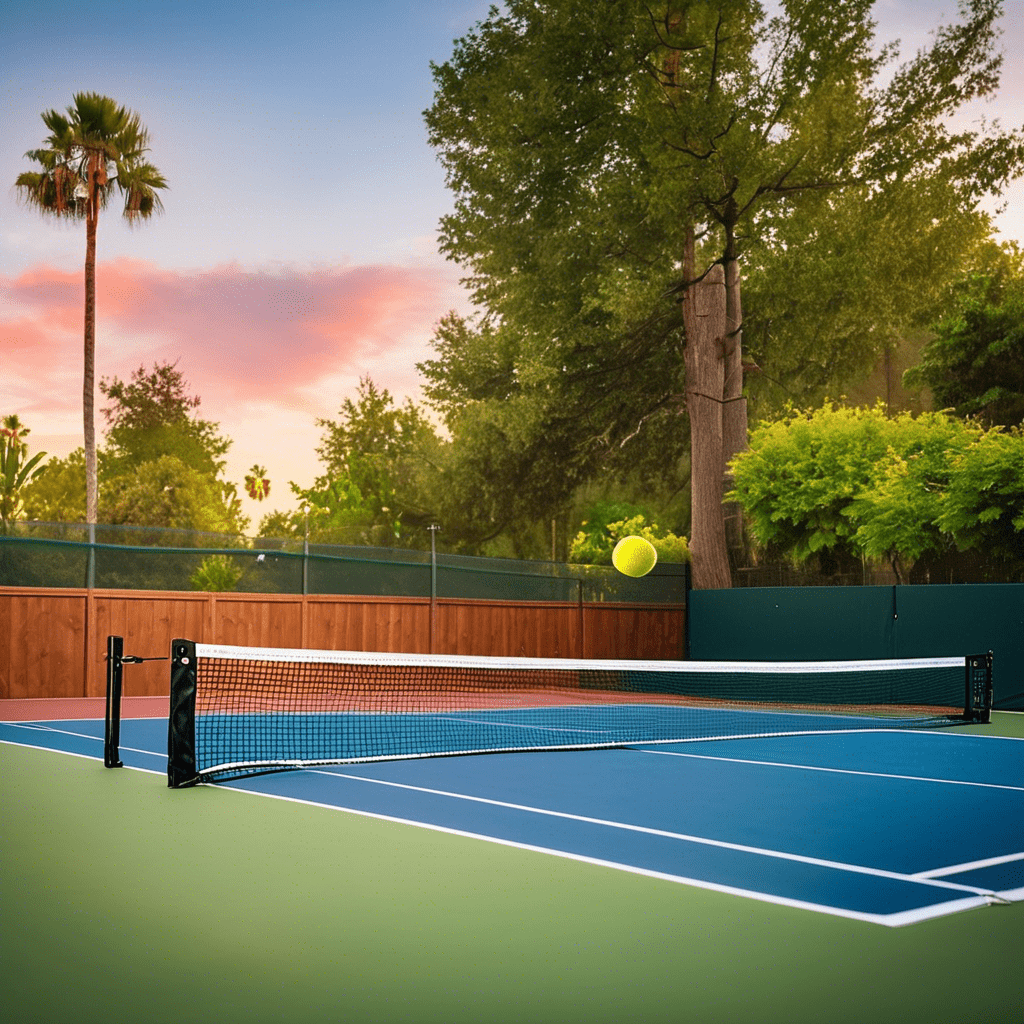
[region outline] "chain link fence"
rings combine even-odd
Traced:
[[[798,566],[782,562],[775,562],[732,570],[732,583],[735,588],[747,587],[868,586],[961,584],[1024,583],[1024,549],[1020,559],[998,559],[979,551],[949,552],[939,557],[924,559],[898,574],[890,565],[866,563],[858,567],[845,566],[841,571],[826,572],[811,564]]]
[[[608,567],[479,557],[398,549],[315,544],[289,539],[249,538],[161,528],[29,522],[16,522],[7,535],[0,535],[0,585],[23,587],[125,589],[169,591],[215,590],[272,594],[323,594],[425,597],[519,601],[685,604],[689,581],[689,565],[664,563],[643,579],[633,580]]]

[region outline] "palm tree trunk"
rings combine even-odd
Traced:
[[[96,305],[95,266],[98,205],[91,194],[88,200],[90,208],[87,217],[87,243],[85,267],[85,301],[83,399],[84,444],[86,476],[86,517],[89,524],[96,524],[98,516],[97,460],[94,417],[95,335],[95,311]],[[90,181],[90,193],[96,192]]]

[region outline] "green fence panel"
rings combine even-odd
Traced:
[[[692,591],[689,596],[689,649],[692,660],[780,661],[825,661],[892,658],[896,655],[893,587],[798,587]]]
[[[430,564],[401,562],[393,559],[381,560],[364,557],[360,559],[333,557],[311,553],[308,560],[308,592],[312,594],[333,594],[373,596],[430,597]]]
[[[882,587],[748,588],[714,591],[693,591],[689,596],[688,620],[690,657],[697,660],[775,661],[780,660],[810,661],[959,656],[994,651],[994,707],[1005,710],[1024,710],[1024,584],[971,584]]]
[[[990,650],[994,652],[993,670],[994,708],[1006,710],[1024,710],[1024,584],[977,584],[973,585],[905,586],[896,589],[898,614],[897,645],[898,657],[955,656],[980,653]]]
[[[89,554],[89,545],[70,541],[13,537],[3,537],[0,546],[0,586],[21,587],[80,588],[86,586]]]

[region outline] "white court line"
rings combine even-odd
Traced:
[[[789,763],[685,753],[677,751],[655,750],[648,750],[641,746],[630,748],[643,753],[746,764],[861,776],[965,786],[1024,792],[1024,786],[1018,786],[928,777],[922,777],[888,773],[865,771]]]
[[[462,800],[579,822],[673,839],[681,841],[849,872],[903,881],[910,881],[968,892],[987,897],[995,897],[994,893],[987,889],[929,879],[919,879],[907,874],[751,846],[632,824],[448,791],[318,769],[306,769],[311,773]]]
[[[934,738],[951,737],[992,741],[1007,740],[1013,742],[1024,742],[1024,737],[997,735],[975,732],[960,732],[944,729],[933,730],[911,729],[901,730],[901,734],[909,734],[936,737]],[[1024,712],[997,711],[998,714],[1024,714]],[[953,729],[958,728],[954,725]],[[966,725],[971,723],[962,723]]]
[[[989,896],[973,896],[890,914],[875,914],[815,903],[654,870],[569,852],[391,815],[256,790],[238,789],[226,784],[215,788],[248,795],[272,799],[404,825],[449,835],[483,841],[509,848],[548,855],[576,862],[610,868],[628,873],[677,883],[709,891],[751,899],[775,905],[811,911],[891,927],[898,927],[987,905],[993,901]]]
[[[103,763],[103,759],[97,756],[48,747],[44,747],[0,738],[0,744],[10,746],[41,751],[54,754],[58,754]],[[166,772],[126,765],[121,768],[166,777]],[[137,751],[146,754],[154,754],[150,751]]]
[[[915,873],[912,877],[925,879],[942,877],[948,875],[962,873],[987,867],[995,866],[1020,860],[1024,860],[1024,851],[991,858]]]
[[[290,803],[423,829],[434,832],[487,842],[509,848],[544,854],[575,862],[613,869],[640,876],[673,882],[708,891],[752,899],[769,904],[810,911],[895,928],[988,905],[994,900],[986,893],[889,914],[875,914],[826,905],[653,870],[554,849],[385,814],[255,790],[237,788],[225,783],[212,789]],[[0,739],[0,744],[22,747],[91,760],[100,760],[88,755],[57,750]],[[162,776],[163,772],[126,765],[127,770]],[[959,886],[945,886],[949,888],[967,889]]]
[[[38,723],[26,723],[11,722],[2,724],[44,732],[48,732],[86,739],[101,743],[105,743],[105,737],[99,737],[88,734],[84,734],[67,730],[58,729]],[[118,749],[137,753],[166,758],[166,752],[155,752],[126,746],[119,744]],[[54,749],[48,748],[34,747],[33,749]],[[59,750],[55,752],[66,752]]]

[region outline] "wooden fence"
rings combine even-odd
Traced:
[[[685,623],[684,606],[502,601],[323,595],[279,595],[0,587],[0,699],[103,696],[106,636],[113,634],[125,637],[125,653],[145,657],[164,655],[174,637],[231,645],[494,656],[668,660],[682,658]],[[169,674],[166,662],[150,662],[125,671],[125,694],[131,696],[161,696],[169,693]]]

